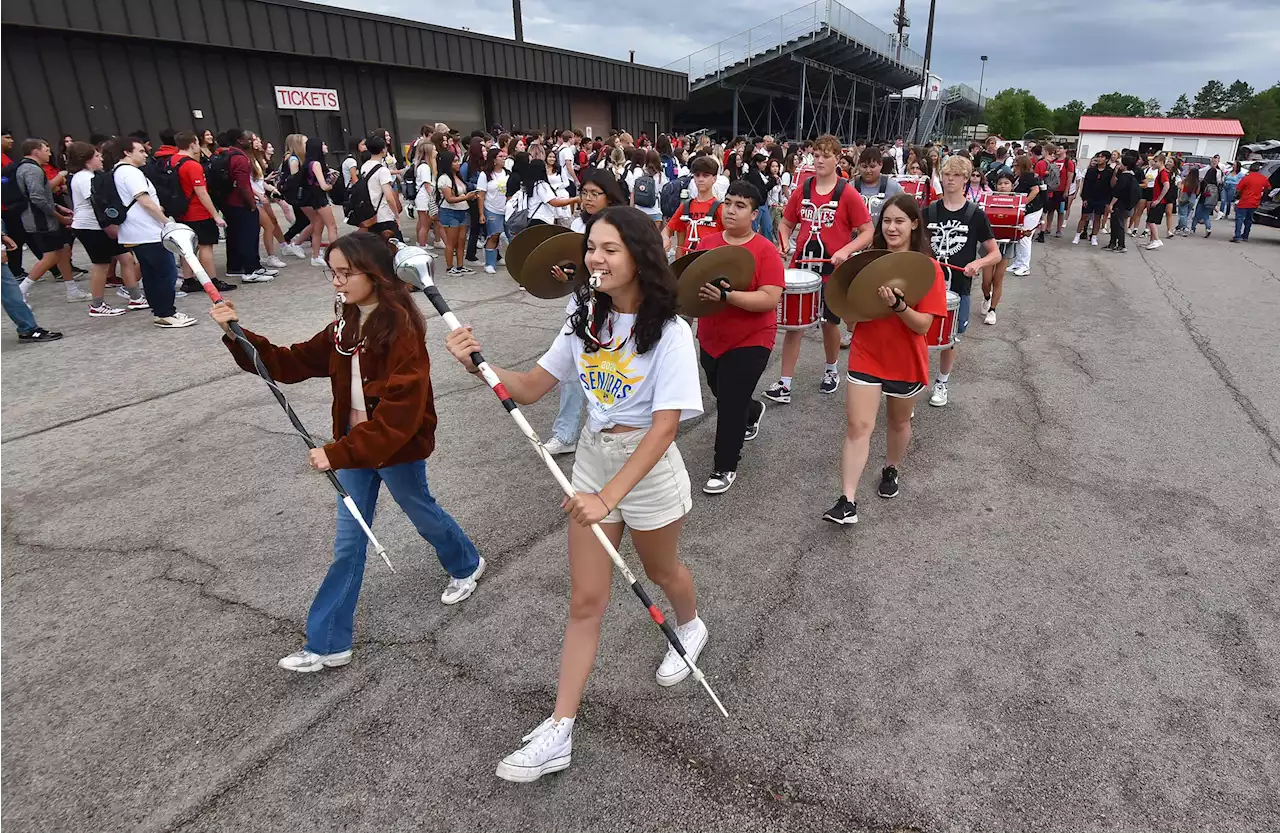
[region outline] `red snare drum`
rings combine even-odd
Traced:
[[[946,294],[947,304],[947,314],[943,316],[934,316],[933,322],[926,338],[929,351],[937,351],[950,349],[954,346],[956,337],[955,328],[960,302],[960,294],[948,290]]]
[[[930,181],[928,176],[899,175],[894,177],[904,191],[914,197],[922,208],[930,203]]]
[[[999,241],[1018,241],[1023,235],[1023,228],[1026,210],[1026,196],[1020,194],[991,192],[983,195],[978,206],[983,210],[991,224],[994,237]]]
[[[814,327],[822,318],[822,294],[823,282],[821,276],[814,272],[802,269],[786,269],[784,273],[784,292],[780,300],[777,313],[778,328],[784,330],[804,330]]]

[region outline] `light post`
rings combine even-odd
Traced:
[[[982,63],[981,67],[978,106],[977,111],[975,115],[975,119],[982,114],[982,110],[983,88],[985,76],[985,66],[988,59],[988,55],[981,55],[980,59]],[[972,126],[971,137],[971,141],[976,140],[976,122]]]

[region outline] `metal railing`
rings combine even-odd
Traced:
[[[979,93],[971,87],[965,84],[956,84],[946,88],[945,93],[947,102],[953,102],[959,100],[963,100],[971,103],[976,107],[980,104]]]
[[[686,72],[692,83],[713,76],[739,63],[750,65],[754,59],[768,57],[771,52],[781,53],[788,44],[801,39],[818,35],[829,28],[866,47],[911,69],[922,70],[923,57],[904,46],[899,53],[894,37],[833,0],[816,0],[808,4],[687,56],[664,67],[670,70]]]

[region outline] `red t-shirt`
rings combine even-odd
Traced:
[[[929,383],[929,358],[925,336],[910,330],[895,313],[869,322],[858,322],[854,327],[849,353],[849,371],[868,374],[884,380],[925,384]],[[915,307],[917,311],[938,316],[946,315],[946,284],[943,268],[935,263],[935,279],[932,288]]]
[[[830,258],[832,254],[850,243],[856,235],[858,227],[871,221],[870,213],[856,186],[846,181],[838,205],[832,207],[829,202],[841,181],[829,192],[819,193],[817,179],[813,178],[811,187],[812,195],[810,203],[805,205],[805,185],[794,189],[784,210],[784,218],[790,225],[801,227],[792,262],[793,267],[801,269],[800,259]],[[822,264],[821,273],[826,277],[832,270],[831,264]]]
[[[203,167],[199,162],[184,155],[175,155],[170,158],[170,165],[177,168],[180,184],[189,202],[188,211],[179,219],[184,222],[198,221],[213,219],[213,215],[208,211],[195,194],[194,187],[199,186],[207,186]]]
[[[714,358],[719,358],[729,350],[741,347],[761,346],[771,349],[775,343],[777,327],[777,309],[771,309],[761,312],[752,312],[728,305],[725,309],[710,316],[698,318],[697,337],[702,349]],[[741,246],[751,252],[755,260],[755,269],[752,281],[746,291],[754,291],[766,286],[784,287],[784,267],[776,246],[758,233]],[[704,251],[728,245],[721,232],[716,232],[702,238],[697,250]]]
[[[719,205],[713,217],[707,216],[716,201],[714,197],[707,200],[690,199],[687,215],[683,207],[668,221],[668,228],[681,236],[679,254],[684,255],[698,248],[698,241],[706,235],[723,231],[722,220],[723,204]]]
[[[1267,177],[1260,172],[1251,171],[1236,184],[1236,204],[1238,208],[1258,208],[1262,197],[1270,187],[1270,183]]]

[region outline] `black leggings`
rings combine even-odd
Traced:
[[[299,204],[290,203],[295,212],[295,221],[288,230],[284,233],[284,242],[291,244],[296,236],[309,226],[311,221],[307,217]]]
[[[717,401],[717,426],[714,457],[714,470],[720,472],[737,471],[747,425],[759,418],[763,410],[762,404],[753,398],[754,389],[766,367],[771,350],[762,346],[748,346],[731,349],[716,359],[700,348],[700,359],[709,387]]]

